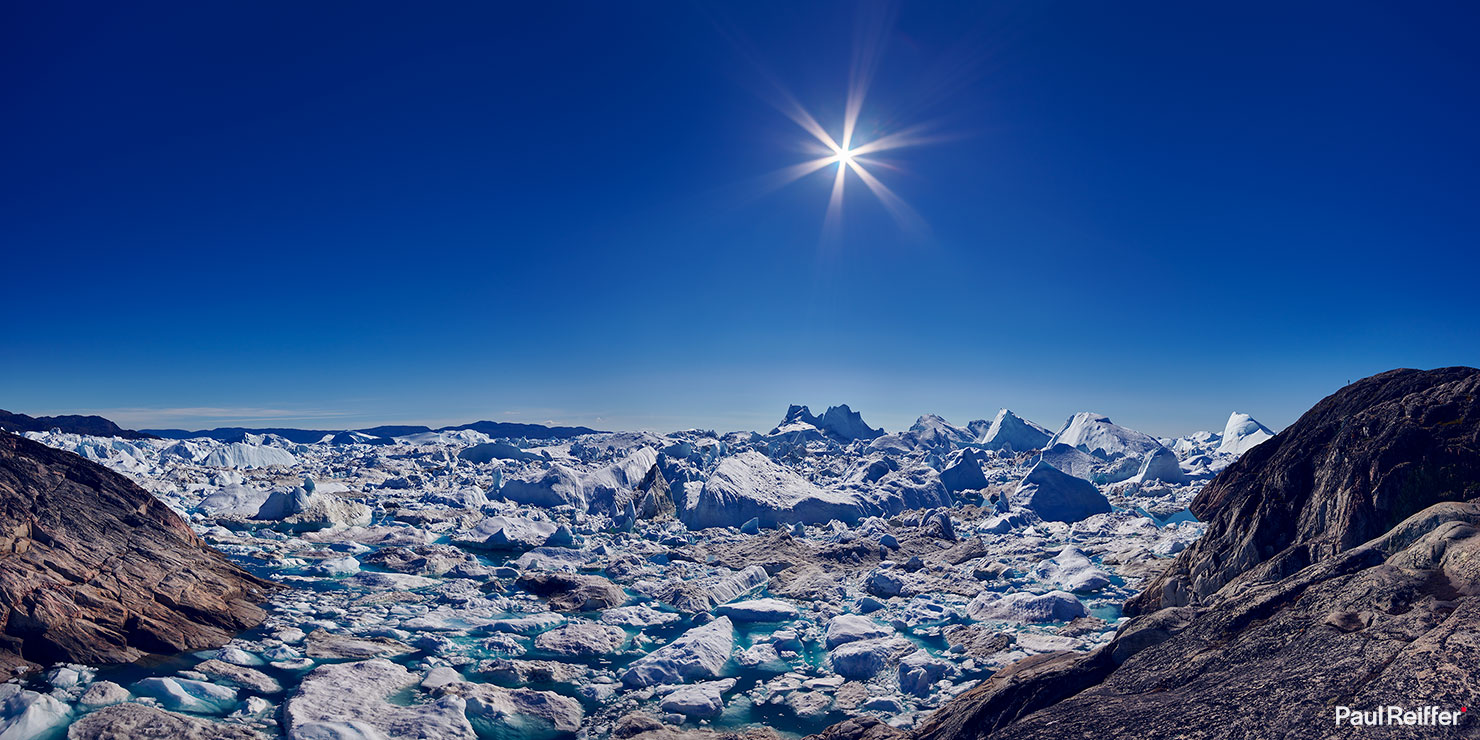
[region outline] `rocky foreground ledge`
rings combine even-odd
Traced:
[[[272,585],[245,572],[200,540],[176,513],[125,477],[78,456],[0,431],[0,665],[9,673],[22,666],[69,662],[95,664],[131,662],[149,653],[171,653],[223,645],[235,632],[260,624],[266,613],[258,606]]]
[[[1192,510],[1210,524],[1208,533],[1127,608],[1142,615],[1122,625],[1113,641],[1091,652],[1038,655],[1016,663],[942,707],[924,724],[906,733],[867,717],[843,722],[817,736],[824,740],[879,740],[908,737],[918,740],[1105,738],[1191,738],[1480,737],[1480,719],[1460,710],[1480,698],[1480,484],[1480,369],[1449,368],[1431,371],[1397,370],[1360,381],[1328,397],[1288,429],[1238,460],[1202,491]],[[1350,720],[1394,705],[1406,711],[1383,727],[1355,726]]]

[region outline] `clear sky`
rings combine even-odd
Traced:
[[[580,423],[610,429],[770,429],[790,403],[853,405],[871,423],[897,429],[932,411],[960,424],[1007,406],[1050,427],[1084,409],[1157,435],[1220,427],[1235,408],[1279,429],[1344,382],[1397,366],[1479,365],[1480,61],[1475,3],[909,3],[882,26],[855,2],[647,3],[10,3],[1,11],[0,232],[6,311],[0,335],[0,407],[28,413],[100,412],[130,426],[292,425],[329,428],[484,419]],[[825,239],[823,221],[837,164],[773,192],[759,186],[767,174],[806,160],[809,136],[775,107],[782,88],[839,138],[853,57],[877,61],[854,143],[927,124],[937,141],[888,153],[871,171],[917,212],[921,224],[901,227],[853,174],[847,175],[840,232]]]

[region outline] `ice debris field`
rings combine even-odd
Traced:
[[[31,431],[31,438],[84,456],[128,476],[182,514],[202,537],[253,573],[285,586],[272,595],[267,622],[220,649],[123,666],[58,665],[0,686],[0,737],[64,737],[69,724],[104,706],[137,702],[217,722],[214,736],[499,738],[606,737],[659,726],[737,728],[758,724],[799,736],[863,713],[905,728],[1012,660],[1042,652],[1093,647],[1113,636],[1123,603],[1139,583],[1202,533],[1186,506],[1206,481],[1271,432],[1245,414],[1233,414],[1223,432],[1159,440],[1093,413],[1075,414],[1055,433],[1009,412],[958,428],[931,414],[900,434],[873,429],[845,405],[818,415],[794,405],[771,433],[595,433],[567,439],[500,438],[465,430],[383,438],[341,432],[307,444],[255,433],[227,443],[213,439],[134,440]]]

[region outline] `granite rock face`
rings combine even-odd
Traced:
[[[177,514],[128,479],[82,458],[10,434],[0,433],[0,666],[66,661],[92,664],[130,662],[150,653],[170,653],[223,645],[235,632],[257,625],[266,615],[257,605],[273,585],[247,574],[200,540]]]
[[[1090,653],[1048,654],[1018,662],[947,704],[911,735],[918,740],[1007,739],[1082,737],[1191,738],[1251,737],[1320,738],[1353,736],[1354,728],[1335,725],[1335,706],[1366,710],[1395,705],[1410,708],[1434,706],[1454,712],[1480,691],[1480,679],[1471,668],[1480,657],[1480,645],[1473,640],[1480,617],[1480,504],[1442,503],[1420,513],[1387,535],[1322,561],[1275,583],[1232,582],[1205,607],[1170,607],[1124,624],[1113,642]],[[1458,726],[1388,727],[1383,737],[1474,737],[1463,716]]]
[[[1167,571],[1127,605],[1127,613],[1146,613],[1162,607],[1196,604],[1257,565],[1264,580],[1275,580],[1377,537],[1412,514],[1438,502],[1480,496],[1480,369],[1446,368],[1432,371],[1394,370],[1353,383],[1318,403],[1287,430],[1253,448],[1201,491],[1190,507],[1199,520],[1209,522],[1207,534],[1183,553]]]
[[[1361,728],[1336,723],[1337,706],[1365,712],[1388,706],[1456,712],[1480,693],[1480,639],[1480,412],[1480,370],[1452,368],[1427,372],[1398,370],[1360,381],[1321,402],[1285,432],[1253,448],[1202,492],[1194,511],[1212,522],[1209,531],[1137,603],[1141,615],[1123,623],[1112,641],[1088,653],[1049,653],[1018,661],[960,695],[908,732],[860,719],[833,726],[820,736],[832,740],[934,740],[1098,738],[1339,738],[1375,733],[1394,738],[1460,738],[1480,733],[1469,714],[1454,714],[1458,724]]]

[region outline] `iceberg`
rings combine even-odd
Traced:
[[[719,677],[729,659],[734,643],[733,625],[730,619],[722,616],[705,625],[691,629],[667,645],[633,662],[620,678],[628,687],[645,687],[660,684],[676,684],[697,679],[711,679]]]
[[[1227,422],[1217,452],[1228,454],[1241,455],[1253,447],[1273,437],[1273,432],[1246,413],[1233,412]]]
[[[679,516],[689,528],[736,527],[753,518],[758,519],[761,526],[772,528],[782,523],[824,523],[831,520],[855,521],[872,510],[852,493],[822,489],[759,453],[751,451],[725,458],[704,483],[697,498],[689,503]]]
[[[212,451],[204,457],[200,464],[212,467],[245,469],[271,467],[290,467],[298,465],[298,460],[294,455],[278,447],[237,442],[228,444]]]
[[[939,447],[949,447],[974,442],[974,436],[970,431],[951,425],[941,416],[934,414],[928,414],[920,416],[909,430],[921,446],[934,448]]]
[[[1016,452],[1035,450],[1045,447],[1053,435],[1046,428],[1021,418],[1008,409],[1002,408],[998,413],[991,424],[975,442],[987,449],[996,450],[1009,449]]]
[[[1020,483],[1011,498],[1012,502],[1028,509],[1046,521],[1076,522],[1093,515],[1112,511],[1111,504],[1095,486],[1087,481],[1063,473],[1047,462],[1039,461]]]
[[[1138,459],[1161,446],[1159,441],[1143,433],[1114,424],[1108,417],[1090,412],[1083,412],[1073,415],[1061,430],[1052,437],[1044,446],[1063,443],[1105,460],[1126,456]]]

